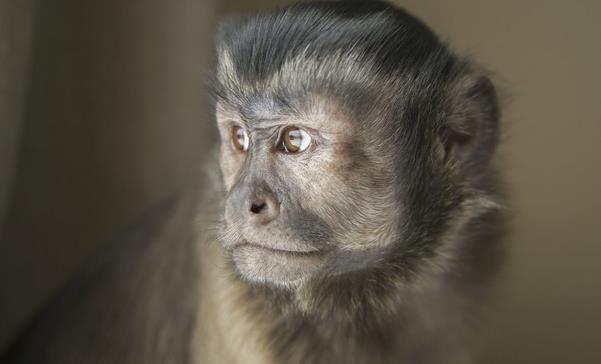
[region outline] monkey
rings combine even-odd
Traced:
[[[210,88],[220,140],[217,156],[205,164],[209,172],[202,186],[181,191],[150,213],[110,253],[72,282],[37,318],[4,356],[5,363],[471,363],[474,321],[499,265],[498,241],[502,234],[503,194],[494,158],[500,136],[500,111],[497,92],[487,72],[451,51],[426,24],[401,8],[382,1],[316,2],[294,4],[260,13],[230,17],[220,24],[216,37],[216,63]]]

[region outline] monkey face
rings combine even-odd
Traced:
[[[388,5],[369,2],[375,11],[368,22],[362,13],[337,12],[335,3],[322,3],[323,11],[307,17],[300,14],[302,6],[293,11],[275,12],[226,22],[220,27],[217,44],[218,61],[211,90],[216,102],[217,123],[221,134],[221,168],[227,193],[221,241],[241,276],[250,282],[298,288],[307,297],[328,297],[328,289],[381,289],[377,296],[384,296],[400,283],[423,276],[421,272],[445,265],[432,259],[444,259],[468,221],[496,206],[488,194],[488,164],[498,141],[498,111],[495,90],[489,79],[452,54],[423,24],[399,10],[387,15],[377,10]]]
[[[287,285],[299,284],[314,276],[335,275],[373,263],[383,254],[389,243],[398,239],[402,209],[399,207],[392,158],[386,158],[367,147],[365,130],[360,137],[351,114],[331,99],[311,94],[295,105],[278,105],[275,100],[264,95],[237,107],[220,102],[217,107],[217,117],[221,138],[221,165],[227,193],[222,241],[242,276],[250,281]]]

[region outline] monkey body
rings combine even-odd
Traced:
[[[492,157],[498,141],[499,112],[494,87],[486,75],[448,50],[426,26],[406,12],[383,2],[311,2],[223,22],[217,37],[217,67],[211,88],[221,140],[219,159],[222,181],[203,186],[204,193],[183,194],[141,225],[118,254],[85,277],[52,306],[11,351],[5,363],[466,363],[470,361],[471,322],[497,263],[496,241],[499,236],[500,198]]]

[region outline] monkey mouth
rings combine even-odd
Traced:
[[[311,247],[301,248],[296,246],[285,249],[247,241],[243,240],[232,248],[232,256],[238,272],[246,279],[252,282],[271,283],[279,285],[287,285],[307,277],[322,269],[325,264],[325,259],[326,251],[316,249]]]
[[[247,240],[243,240],[242,242],[235,245],[233,249],[244,247],[248,247],[258,249],[262,249],[268,252],[275,254],[285,254],[299,256],[313,255],[322,253],[321,251],[315,248],[311,247],[304,247],[292,246],[286,247],[286,249],[269,245],[251,242]]]

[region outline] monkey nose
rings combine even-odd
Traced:
[[[254,221],[259,224],[267,224],[277,218],[279,214],[280,210],[280,205],[273,195],[266,193],[265,194],[261,194],[252,199],[251,198],[249,209],[250,215],[250,219]]]

